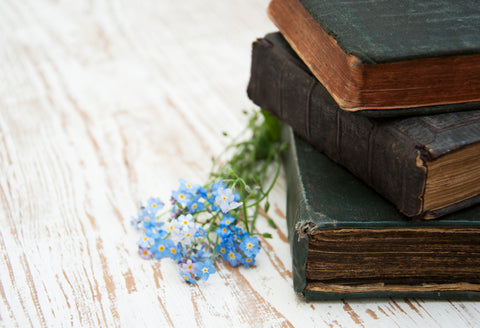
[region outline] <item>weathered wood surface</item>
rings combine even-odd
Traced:
[[[145,261],[138,256],[135,243],[139,235],[129,224],[130,216],[135,214],[137,202],[150,196],[159,196],[166,199],[182,177],[193,182],[202,182],[207,176],[211,159],[229,142],[220,132],[239,133],[246,120],[240,110],[252,108],[245,91],[249,74],[251,41],[275,29],[266,16],[267,0],[99,1],[12,1],[0,1],[0,173],[0,326],[162,327],[166,326],[231,327],[298,327],[475,326],[480,317],[479,302],[430,302],[418,299],[306,303],[293,292],[290,259],[285,223],[285,182],[283,176],[273,192],[271,214],[278,225],[277,231],[269,228],[264,220],[259,221],[259,229],[272,232],[273,239],[265,240],[255,268],[233,269],[226,265],[218,265],[218,274],[194,287],[181,282],[175,263],[167,261]]]

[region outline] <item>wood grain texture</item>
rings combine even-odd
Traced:
[[[229,140],[219,137],[224,130],[235,136],[247,121],[240,110],[252,108],[245,91],[249,75],[251,42],[275,29],[266,16],[267,0],[197,1],[145,1],[137,3],[123,0],[87,1],[0,1],[0,61],[2,76],[0,85],[0,327],[131,327],[158,326],[235,327],[472,326],[480,319],[479,303],[457,302],[426,302],[420,299],[306,303],[293,292],[289,249],[286,237],[285,210],[285,181],[283,176],[273,192],[271,214],[279,228],[273,231],[263,219],[259,221],[259,230],[272,232],[273,239],[265,240],[256,267],[248,269],[233,269],[223,263],[218,266],[218,273],[196,287],[181,282],[175,263],[167,261],[145,261],[138,256],[135,243],[140,235],[128,224],[138,201],[157,195],[166,199],[180,177],[199,183],[207,177],[211,157],[219,153]]]

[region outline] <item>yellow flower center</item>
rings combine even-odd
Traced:
[[[158,250],[163,252],[165,248],[163,247],[165,246],[161,245],[158,247]]]

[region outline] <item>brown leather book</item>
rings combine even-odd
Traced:
[[[436,1],[420,0],[410,2],[379,0],[356,1],[344,0],[272,0],[268,9],[268,14],[295,51],[329,92],[342,109],[349,111],[388,109],[400,109],[407,112],[409,108],[453,104],[466,104],[480,101],[480,6],[473,1],[440,0]]]
[[[480,203],[480,110],[400,118],[374,118],[341,110],[338,105],[323,86],[302,63],[279,33],[274,33],[253,43],[251,74],[247,92],[254,103],[290,125],[300,136],[336,162],[342,165],[395,205],[405,216],[432,219]]]

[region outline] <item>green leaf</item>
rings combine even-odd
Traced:
[[[261,235],[265,238],[267,238],[271,239],[272,237],[273,236],[269,233],[264,233]]]
[[[277,228],[277,226],[273,220],[269,218],[268,217],[267,221],[270,226],[270,227],[275,228]]]
[[[254,142],[255,150],[255,158],[256,160],[263,159],[267,158],[270,152],[271,146],[272,148],[271,140],[265,135],[261,135],[256,138],[252,140]]]
[[[269,200],[265,201],[264,209],[265,213],[267,213],[270,207],[270,203],[267,201]]]
[[[287,149],[288,147],[288,143],[284,142],[286,143],[282,143],[280,146],[280,151],[283,151]]]
[[[277,118],[272,115],[266,111],[262,109],[261,112],[264,117],[265,123],[268,132],[269,138],[270,136],[271,141],[276,142],[280,140],[281,134],[280,124]]]

